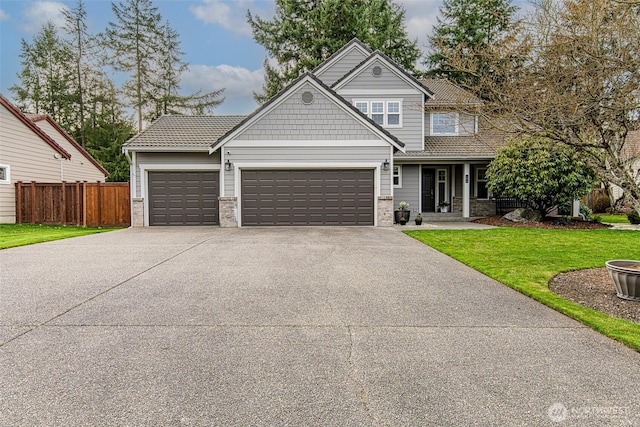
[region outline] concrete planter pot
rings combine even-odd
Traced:
[[[611,278],[615,285],[617,296],[622,299],[640,302],[640,261],[630,260],[612,260],[606,262],[606,266],[609,272]]]
[[[403,211],[399,210],[395,210],[397,211],[394,211],[394,222],[397,223],[401,223],[401,219],[404,218],[405,222],[405,223],[409,221],[410,217],[410,211],[408,210]]]

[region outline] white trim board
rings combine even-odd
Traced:
[[[228,148],[252,148],[285,147],[319,148],[324,147],[382,147],[390,145],[387,142],[380,139],[373,139],[369,140],[233,140],[224,145]]]

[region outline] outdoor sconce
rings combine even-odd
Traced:
[[[469,183],[469,176],[467,173],[465,176],[465,183]]]
[[[389,164],[390,164],[388,160],[389,159],[385,159],[385,161],[383,163],[383,169],[384,171],[388,171],[389,169]]]
[[[227,171],[231,171],[232,169],[232,163],[227,159],[225,163],[225,170]]]

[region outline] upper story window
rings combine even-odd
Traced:
[[[443,113],[431,113],[431,135],[458,135],[459,131],[459,120],[458,113],[452,112],[447,112]]]
[[[8,165],[4,165],[0,164],[0,184],[11,184],[10,177],[10,169]]]
[[[396,128],[402,127],[401,100],[384,101],[372,100],[373,101],[357,100],[354,103],[355,107],[364,114],[371,118],[374,122],[383,127]]]

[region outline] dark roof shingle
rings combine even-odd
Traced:
[[[420,83],[429,89],[434,94],[433,98],[427,100],[426,105],[428,107],[446,106],[464,104],[477,106],[482,104],[482,101],[477,97],[469,92],[446,80],[433,78],[421,78]]]
[[[125,147],[175,147],[207,149],[213,143],[247,117],[240,115],[199,116],[163,115],[147,128],[124,144]]]

